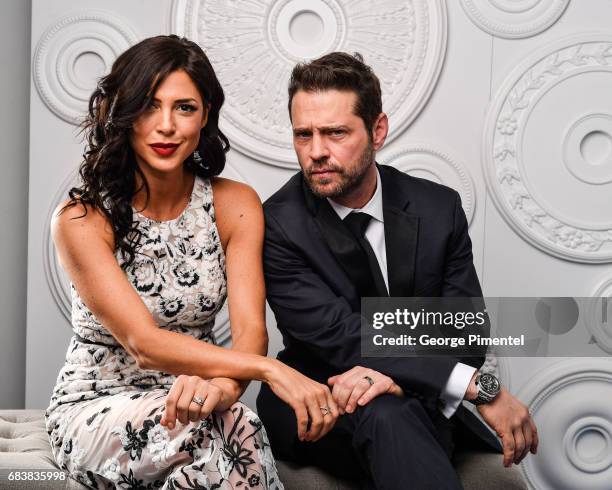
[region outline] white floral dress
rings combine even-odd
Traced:
[[[182,425],[178,420],[172,431],[160,424],[167,394],[175,379],[174,375],[156,371],[139,369],[134,359],[98,321],[71,286],[73,336],[68,347],[65,364],[60,371],[45,418],[53,453],[58,465],[80,482],[92,488],[239,489],[253,488],[282,489],[264,428],[257,416],[245,405],[238,402],[225,412],[213,413],[205,420]],[[196,176],[189,204],[179,218],[158,223],[134,211],[134,218],[142,235],[135,261],[125,269],[128,278],[160,327],[214,343],[213,327],[215,316],[226,299],[225,257],[216,227],[211,182]],[[122,257],[117,253],[117,260],[123,265]]]

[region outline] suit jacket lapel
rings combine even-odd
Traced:
[[[383,210],[387,261],[389,292],[389,296],[412,296],[414,291],[414,283],[419,220],[418,216],[406,210],[409,204],[409,200],[405,192],[387,173],[384,167],[378,166],[382,183],[383,201]]]
[[[347,229],[340,218],[325,199],[318,198],[313,194],[304,180],[302,178],[302,184],[306,203],[331,252],[356,288],[361,296],[376,296],[373,279],[368,264],[368,257]]]

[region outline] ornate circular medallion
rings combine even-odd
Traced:
[[[502,85],[489,111],[483,141],[483,163],[488,185],[497,207],[506,221],[527,241],[552,255],[579,262],[608,262],[612,260],[612,216],[610,205],[612,190],[612,101],[608,96],[612,75],[612,37],[601,34],[591,34],[564,39],[532,55],[513,72]]]
[[[586,298],[587,307],[586,324],[588,330],[599,347],[607,353],[612,354],[612,279],[608,279],[600,284],[590,298]]]
[[[491,374],[498,378],[502,386],[511,392],[512,390],[512,384],[511,371],[508,365],[507,359],[503,357],[499,357],[490,352],[487,352],[484,363],[480,369],[481,372]]]
[[[98,78],[109,71],[116,57],[136,41],[137,37],[125,23],[105,13],[88,11],[89,12],[64,17],[48,28],[38,42],[33,59],[33,77],[34,83],[43,101],[51,111],[64,120],[72,124],[79,124],[85,115],[89,99],[96,86]]]
[[[221,175],[223,177],[243,183],[248,184],[248,181],[236,167],[228,162],[227,162]]]
[[[479,28],[495,36],[506,38],[526,38],[540,33],[556,22],[566,9],[570,0],[462,0],[462,5],[466,13]]]
[[[73,170],[62,183],[53,198],[45,223],[43,233],[44,237],[43,242],[43,267],[46,281],[54,301],[56,305],[68,323],[71,324],[71,302],[70,281],[58,260],[51,234],[51,222],[54,211],[61,203],[67,199],[69,190],[78,185],[78,170]]]
[[[607,184],[612,183],[612,114],[599,114],[595,113],[585,115],[573,123],[564,135],[563,156],[564,162],[568,170],[577,178],[588,184]]]
[[[576,358],[554,363],[538,374],[522,389],[517,398],[528,405],[538,429],[540,444],[537,457],[526,457],[521,466],[530,488],[566,488],[597,489],[606,488],[612,480],[612,414],[609,401],[612,397],[612,360],[600,358]]]
[[[404,0],[382,3],[372,10],[370,2],[342,0],[236,0],[230,3],[211,0],[174,0],[171,16],[175,23],[175,31],[198,42],[208,54],[226,93],[226,103],[222,112],[222,127],[234,147],[246,154],[263,162],[290,168],[298,168],[293,149],[287,106],[287,86],[291,70],[296,63],[317,57],[331,51],[361,52],[366,63],[370,64],[381,81],[384,109],[391,121],[388,141],[398,136],[416,117],[428,99],[435,85],[444,59],[447,23],[445,2],[441,0]]]
[[[415,177],[421,177],[451,187],[459,192],[468,223],[471,223],[475,209],[476,197],[474,183],[465,165],[448,156],[444,153],[425,146],[413,146],[404,148],[395,151],[383,159],[385,163]]]

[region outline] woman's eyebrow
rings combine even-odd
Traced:
[[[197,103],[197,100],[193,98],[186,98],[184,99],[179,99],[172,101],[175,103],[189,103],[187,102]],[[161,100],[155,97],[153,100],[153,101],[157,102],[161,102]]]

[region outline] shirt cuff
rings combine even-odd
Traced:
[[[453,416],[463,399],[476,368],[462,363],[458,362],[453,369],[443,390],[441,391],[440,398],[442,405],[441,411],[447,419]]]

